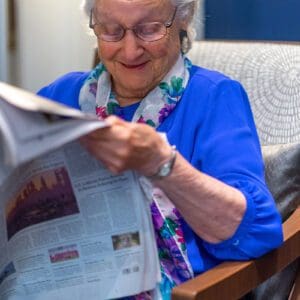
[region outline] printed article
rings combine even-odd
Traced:
[[[0,83],[0,242],[0,300],[59,299],[69,300],[84,299],[114,299],[154,289],[160,279],[160,270],[149,208],[149,197],[140,186],[138,176],[133,172],[127,172],[117,175],[112,174],[98,161],[89,155],[76,139],[82,135],[106,124],[81,113],[65,107],[55,106],[55,110],[50,112],[46,105],[39,104],[29,109],[17,104],[32,99],[38,103],[39,97],[26,93],[14,93],[15,89],[7,85],[4,93]],[[6,99],[7,92],[14,103]],[[60,140],[54,145],[50,143]]]

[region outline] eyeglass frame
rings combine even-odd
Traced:
[[[93,18],[93,9],[91,9],[90,13],[89,24],[89,28],[93,29],[94,33],[97,38],[102,40],[106,42],[117,42],[121,41],[124,37],[127,31],[130,30],[133,32],[136,37],[143,41],[148,42],[154,42],[159,40],[163,38],[167,33],[167,29],[171,27],[173,25],[176,15],[177,11],[177,7],[176,5],[174,12],[170,21],[166,21],[165,23],[159,22],[150,22],[140,23],[136,25],[131,28],[127,27],[123,27],[123,26],[117,23],[113,23],[119,25],[121,29],[122,27],[123,33],[118,40],[110,41],[97,36],[94,29],[95,25],[101,25],[105,24],[100,22],[92,24]],[[137,26],[143,25],[144,24],[160,24],[164,25],[166,30],[164,36],[163,34],[160,38],[153,40],[146,40],[139,36],[135,30]]]

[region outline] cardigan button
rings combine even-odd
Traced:
[[[234,241],[233,244],[234,246],[238,246],[240,241],[238,239]]]

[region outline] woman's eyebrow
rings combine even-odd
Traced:
[[[157,14],[157,10],[153,9],[139,18],[141,19],[134,24],[138,24],[151,21],[158,22],[164,22],[166,17],[167,19],[168,17],[167,15],[164,19],[162,16],[162,13]],[[112,20],[112,14],[111,16],[110,12],[99,12],[98,15],[95,8],[93,14],[96,21],[103,23],[116,23],[120,24],[122,23],[118,20]],[[102,19],[106,19],[107,17],[107,21]],[[101,16],[99,15],[102,14]]]

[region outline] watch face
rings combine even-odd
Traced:
[[[159,175],[163,177],[168,175],[170,171],[170,165],[168,164],[164,164],[166,165],[163,165],[159,173]]]
[[[169,175],[172,171],[172,169],[174,165],[176,157],[176,147],[174,146],[172,146],[172,153],[170,158],[169,161],[166,162],[159,168],[157,173],[151,176],[148,176],[151,180],[160,179]]]

